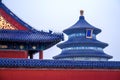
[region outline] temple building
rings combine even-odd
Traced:
[[[65,60],[73,60],[88,61],[107,61],[107,60],[112,58],[113,57],[109,55],[105,53],[104,53],[103,49],[107,46],[109,45],[106,43],[101,42],[96,39],[96,35],[100,33],[101,31],[101,29],[99,29],[93,26],[86,21],[84,16],[83,15],[84,11],[82,10],[81,9],[80,14],[82,16],[80,16],[78,21],[75,24],[69,28],[64,30],[63,32],[68,35],[68,40],[65,42],[57,45],[58,47],[62,49],[62,50],[61,54],[58,55],[54,57],[54,59]]]
[[[109,45],[106,43],[101,42],[96,39],[96,35],[101,32],[101,30],[91,25],[85,20],[83,15],[83,11],[80,11],[81,15],[77,23],[72,26],[69,28],[64,30],[63,32],[67,34],[69,38],[66,42],[58,44],[57,46],[62,49],[62,51],[60,55],[54,56],[54,61],[52,58],[51,60],[47,59],[43,59],[43,51],[50,48],[51,47],[61,41],[65,39],[63,33],[55,33],[50,30],[49,32],[44,32],[43,30],[39,31],[35,29],[23,21],[18,17],[9,9],[2,2],[2,0],[0,0],[0,80],[52,80],[120,80],[120,61],[107,61],[107,60],[112,58],[113,57],[104,53],[103,49]],[[33,55],[37,53],[39,53],[39,59],[33,59]],[[50,55],[53,52],[49,52]]]
[[[39,58],[42,59],[43,57],[43,50],[45,50],[49,48],[59,42],[63,39],[63,35],[61,34],[51,33],[51,31],[49,32],[39,31],[35,29],[26,23],[24,22],[8,9],[4,4],[0,2],[0,58],[28,58],[33,59],[33,55],[38,52],[39,52]]]

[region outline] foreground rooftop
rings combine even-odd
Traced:
[[[4,58],[0,58],[0,67],[3,68],[46,68],[51,69],[49,68],[60,69],[120,69],[120,62],[118,61],[77,61],[61,60],[45,60],[29,59],[14,59]]]

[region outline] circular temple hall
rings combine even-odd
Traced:
[[[68,36],[68,40],[63,43],[57,45],[61,50],[62,48],[62,50],[61,54],[58,55],[54,57],[54,59],[65,60],[73,60],[88,61],[107,61],[113,57],[109,55],[105,53],[104,53],[103,49],[108,46],[108,44],[100,41],[96,39],[96,35],[100,33],[101,31],[101,29],[99,29],[93,26],[86,21],[84,16],[83,15],[84,11],[82,10],[80,10],[80,15],[79,19],[75,24],[68,28],[63,31]]]

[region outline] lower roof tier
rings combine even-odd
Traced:
[[[58,55],[53,57],[55,59],[67,58],[80,57],[94,57],[105,58],[110,59],[113,57],[101,51],[89,50],[69,50],[67,51],[62,51],[61,54]]]
[[[59,70],[59,68],[66,69],[120,69],[120,62],[118,61],[76,61],[60,60],[39,60],[35,59],[37,60],[31,59],[12,59],[4,58],[0,58],[0,68],[49,68],[47,69],[53,68],[51,69],[55,68],[54,69],[58,68]]]

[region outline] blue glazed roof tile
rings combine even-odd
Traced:
[[[58,42],[62,40],[63,40],[63,35],[61,34],[57,34],[55,33],[53,34],[41,31],[38,31],[23,21],[18,17],[10,10],[1,2],[0,3],[0,8],[2,9],[10,16],[16,21],[26,28],[29,29],[24,31],[20,30],[0,30],[0,41],[12,41],[27,42],[27,41],[30,42]]]
[[[60,58],[58,59],[62,58],[66,58],[79,57],[97,57],[108,58],[109,59],[113,57],[111,56],[106,54],[106,53],[98,51],[92,50],[69,50],[65,51],[62,51],[61,54],[58,55],[53,57],[55,59]],[[73,53],[74,53],[74,54],[73,55]]]
[[[4,58],[0,58],[0,68],[48,68],[48,69],[52,68],[61,69],[59,68],[66,69],[120,69],[120,62],[118,61],[76,61],[60,60],[42,60],[26,59],[12,59]]]
[[[69,46],[74,46],[74,47],[79,45],[80,47],[80,45],[83,46],[83,45],[88,46],[92,45],[93,46],[99,46],[103,48],[106,48],[104,47],[108,46],[108,44],[97,40],[96,39],[92,39],[80,38],[77,39],[73,38],[73,40],[70,40],[70,39],[67,41],[63,43],[56,45],[61,48],[61,49]]]
[[[27,42],[48,42],[61,41],[63,37],[62,34],[53,34],[55,33],[52,34],[44,32],[36,31],[38,32],[34,32],[19,30],[0,30],[0,41],[12,41]]]
[[[81,29],[94,29],[95,32],[93,33],[97,34],[101,32],[101,29],[99,29],[93,26],[87,22],[84,18],[84,16],[80,16],[79,20],[72,26],[69,28],[64,30],[63,32],[67,34],[75,33],[78,32],[79,33]]]

